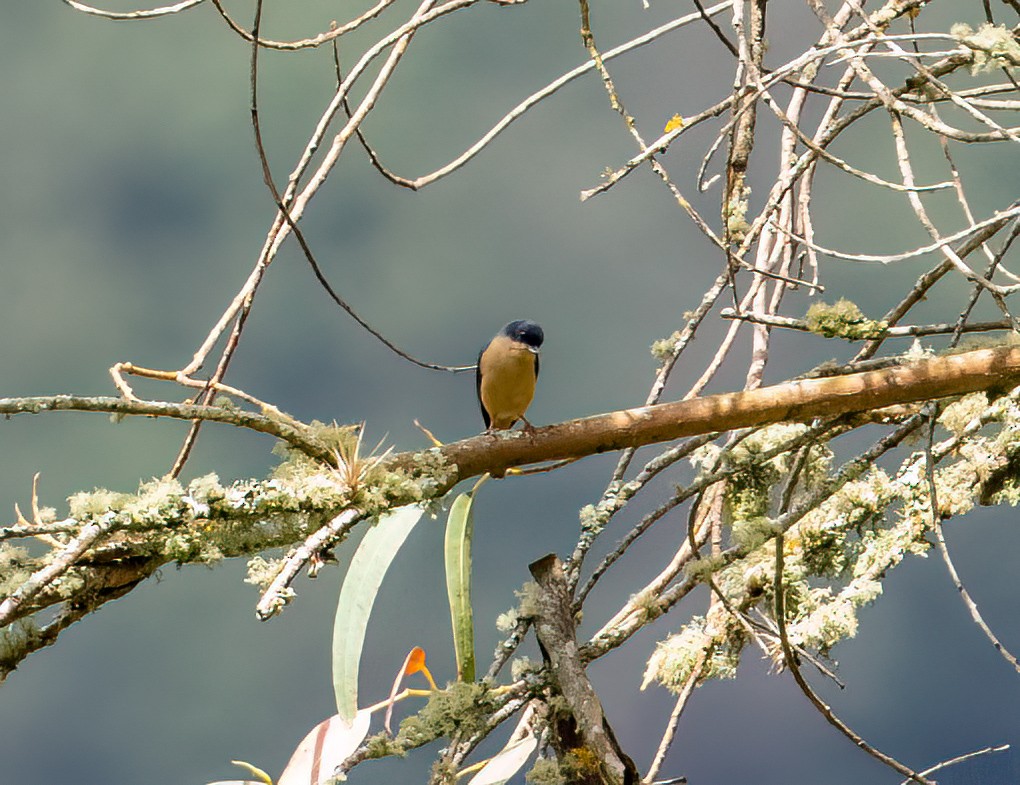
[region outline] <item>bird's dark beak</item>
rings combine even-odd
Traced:
[[[539,348],[534,347],[530,346],[527,346],[527,349],[531,352],[536,355],[540,355],[540,351]]]

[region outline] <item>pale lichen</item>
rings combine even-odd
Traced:
[[[516,682],[530,675],[538,672],[540,665],[525,656],[514,658],[511,662],[511,667],[510,671],[512,680]]]
[[[681,331],[676,331],[669,336],[655,341],[650,345],[650,351],[653,357],[661,364],[671,360],[676,350],[677,344],[682,336]]]
[[[727,601],[716,607],[746,612],[754,607],[767,615],[775,613],[775,537],[782,531],[784,572],[782,576],[786,629],[792,644],[824,654],[859,630],[858,610],[880,597],[885,574],[910,555],[924,555],[930,550],[933,521],[928,448],[906,455],[893,475],[872,463],[780,529],[783,514],[776,506],[795,465],[799,466],[798,485],[788,499],[795,505],[833,480],[830,450],[816,447],[794,459],[796,448],[773,458],[775,449],[795,442],[805,426],[793,425],[787,430],[767,428],[726,451],[714,446],[696,453],[691,462],[704,473],[727,469],[724,485],[730,550],[728,559],[723,554],[696,559],[685,568],[688,579],[711,582]],[[933,471],[941,519],[963,515],[971,510],[982,494],[993,494],[997,501],[1020,503],[1020,406],[1008,396],[991,401],[984,394],[966,397],[948,407],[940,421],[952,435],[930,449],[939,462]],[[657,680],[674,690],[684,683],[703,654],[728,642],[731,655],[747,642],[741,633],[720,637],[734,622],[694,620],[659,645],[646,670],[646,680]],[[783,658],[776,641],[769,639],[765,647],[778,663]],[[709,661],[707,673],[726,672]],[[736,655],[725,659],[735,666]]]
[[[987,392],[977,392],[962,397],[956,401],[946,406],[939,417],[939,424],[945,427],[956,436],[962,436],[967,429],[988,407],[989,403]]]
[[[119,511],[132,500],[132,495],[101,489],[96,489],[90,492],[82,491],[74,494],[68,498],[69,516],[76,519],[83,519],[104,514],[110,511]]]
[[[727,512],[732,522],[735,539],[749,549],[770,536],[768,514],[775,500],[775,490],[784,478],[789,477],[796,459],[798,463],[798,488],[800,493],[811,489],[819,478],[823,477],[829,468],[832,456],[827,447],[816,445],[799,455],[783,448],[795,442],[807,429],[803,424],[779,423],[755,431],[725,453],[714,451],[701,452],[693,460],[709,471],[720,465],[732,472],[725,485]],[[712,463],[705,462],[710,458],[714,459]]]
[[[657,681],[673,692],[679,692],[700,666],[696,677],[699,681],[735,677],[742,649],[746,639],[743,629],[724,611],[713,609],[708,616],[695,616],[677,633],[669,636],[657,645],[647,664],[641,688],[645,690],[651,682]]]
[[[749,200],[752,189],[746,185],[742,174],[731,189],[729,201],[724,205],[723,216],[727,231],[727,236],[730,243],[735,244],[741,243],[750,227],[746,217],[749,207]]]
[[[260,555],[256,555],[248,561],[245,582],[255,586],[264,592],[279,573],[283,559],[267,559]]]
[[[966,23],[956,23],[950,29],[950,34],[973,53],[972,75],[996,69],[1020,66],[1020,43],[1008,27],[984,22],[976,30]]]
[[[582,507],[579,512],[579,521],[580,531],[586,533],[598,533],[602,527],[595,506],[591,504],[587,504]]]
[[[0,597],[5,597],[11,594],[37,569],[41,566],[39,560],[32,557],[27,549],[6,543],[0,543]]]
[[[842,298],[832,305],[822,302],[815,302],[808,310],[806,316],[807,327],[812,332],[827,338],[843,338],[847,340],[868,340],[881,337],[888,328],[888,322],[868,319],[856,304],[849,300]]]
[[[526,774],[525,779],[529,785],[565,785],[568,781],[555,758],[546,757],[537,759],[534,764],[531,770]]]
[[[137,494],[128,499],[123,507],[123,514],[127,516],[130,522],[128,525],[149,528],[156,525],[179,522],[187,515],[183,488],[177,480],[168,478],[150,480],[141,484]]]
[[[432,692],[426,704],[418,713],[402,720],[396,742],[418,747],[439,737],[447,737],[459,732],[467,737],[486,729],[488,717],[496,708],[486,687],[480,683],[455,682],[445,689]]]
[[[538,614],[540,600],[542,591],[540,586],[534,582],[526,582],[520,589],[515,591],[515,595],[519,598],[519,604],[516,610],[518,618],[530,619],[535,618]]]
[[[512,608],[507,611],[498,615],[495,624],[497,629],[502,633],[507,634],[516,627],[519,621],[519,616],[516,608]]]

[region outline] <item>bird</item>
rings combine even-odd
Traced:
[[[544,339],[543,329],[531,320],[515,320],[505,325],[479,353],[476,374],[476,390],[486,431],[509,429],[520,419],[524,422],[526,431],[534,429],[524,415],[533,398],[539,370],[539,351]]]

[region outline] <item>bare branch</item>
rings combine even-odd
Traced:
[[[890,327],[883,331],[883,338],[896,338],[928,336],[954,333],[959,328],[962,333],[1013,330],[1013,324],[1009,319],[991,322],[977,322],[960,325],[953,323],[941,323],[925,325],[903,325]],[[806,320],[783,316],[749,312],[738,313],[734,309],[728,308],[720,311],[720,316],[724,318],[811,333],[811,328]]]
[[[9,415],[63,411],[98,412],[129,416],[166,417],[175,419],[219,422],[275,436],[285,441],[306,454],[331,465],[334,459],[333,455],[306,430],[306,426],[297,427],[291,418],[279,419],[271,415],[253,413],[237,409],[197,404],[154,401],[131,401],[118,398],[59,395],[12,398],[0,398],[0,414]]]
[[[127,21],[151,19],[176,13],[187,10],[200,4],[204,0],[183,0],[177,3],[146,10],[127,12],[115,12],[103,10],[74,0],[63,0],[64,3],[74,9],[90,15],[96,16],[116,21]]]
[[[302,568],[326,549],[331,548],[343,541],[352,529],[365,515],[356,509],[348,509],[336,516],[329,523],[312,534],[297,548],[288,555],[276,576],[263,593],[256,607],[256,616],[261,620],[266,620],[280,612],[291,596],[288,590]]]
[[[950,244],[967,237],[989,226],[999,225],[1020,215],[1020,205],[1014,205],[1005,210],[997,212],[988,218],[968,226],[931,244],[900,253],[885,255],[863,254],[852,254],[821,246],[791,232],[785,232],[793,239],[833,258],[856,262],[877,262],[885,264],[907,260],[948,248]],[[966,276],[974,281],[977,277],[968,266]],[[1005,294],[1010,293],[1011,288],[997,287]]]
[[[388,7],[393,4],[396,0],[379,0],[376,5],[357,17],[342,25],[331,25],[329,30],[313,37],[289,42],[276,41],[267,39],[246,30],[233,20],[222,6],[221,0],[211,0],[228,26],[245,40],[253,43],[257,38],[259,47],[281,50],[297,50],[316,47],[334,41],[339,37],[358,28],[367,22],[377,17]]]
[[[487,472],[498,476],[514,466],[541,461],[572,458],[710,432],[723,431],[781,421],[805,421],[923,400],[929,400],[1006,385],[1020,376],[1020,348],[1003,347],[919,360],[904,366],[831,378],[796,381],[745,392],[730,393],[609,413],[537,429],[532,433],[484,434],[434,450],[457,467],[461,479]],[[392,465],[410,465],[406,454],[392,458]]]
[[[704,650],[679,694],[652,762],[642,781],[645,785],[651,785],[657,776],[665,759],[667,753],[673,742],[681,716],[695,687],[698,683],[710,651]]]
[[[535,629],[550,671],[572,715],[578,739],[593,754],[594,759],[603,770],[598,780],[609,785],[620,785],[638,780],[635,764],[623,752],[606,720],[598,697],[587,677],[577,646],[571,599],[562,565],[553,554],[530,565],[530,569],[541,590],[537,602]],[[570,740],[562,730],[558,734],[565,744]]]

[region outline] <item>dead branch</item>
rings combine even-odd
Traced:
[[[581,759],[590,760],[597,769],[583,772],[569,782],[614,785],[628,785],[640,781],[635,764],[621,749],[604,715],[600,701],[588,678],[580,657],[576,639],[573,607],[562,564],[555,555],[549,555],[531,564],[529,568],[540,589],[534,623],[537,636],[546,662],[558,690],[565,700],[571,716],[558,719],[554,744],[562,754],[576,753],[580,747],[588,753]]]

